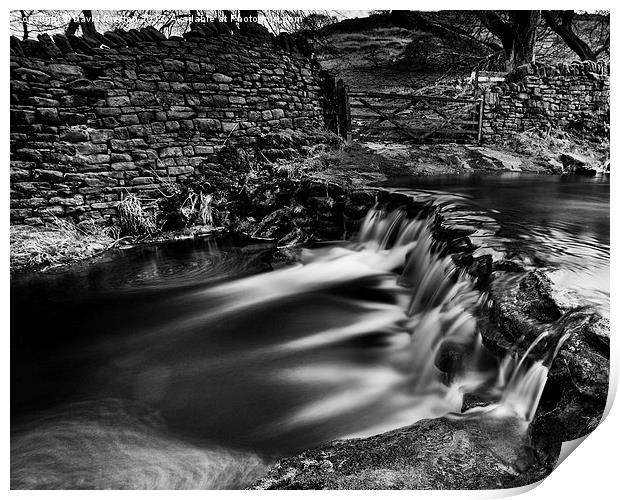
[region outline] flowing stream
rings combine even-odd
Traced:
[[[543,359],[509,357],[498,361],[482,347],[476,320],[487,299],[441,250],[432,234],[429,219],[408,220],[401,211],[370,210],[356,239],[305,249],[296,265],[281,262],[282,253],[265,246],[242,246],[223,240],[150,246],[107,254],[93,263],[42,276],[30,275],[13,280],[11,294],[11,412],[12,416],[11,479],[14,488],[237,488],[254,480],[276,459],[336,438],[368,436],[433,417],[460,412],[463,394],[485,384],[500,394],[499,402],[484,410],[485,419],[517,414],[527,424],[538,404],[552,357],[563,339],[553,338]],[[571,255],[591,258],[602,266],[609,249],[609,226],[590,227],[565,214],[563,204],[553,214],[579,225],[579,240],[558,252],[558,246],[571,241],[571,227],[546,219],[536,226],[526,217],[540,218],[535,209],[518,219],[515,206],[498,206],[498,186],[486,189],[456,182],[457,189],[428,192],[418,186],[415,192],[461,206],[499,224],[503,253],[525,246],[524,258],[541,262],[546,251],[535,238],[555,249],[547,252],[561,271]],[[589,200],[581,191],[581,216],[596,221],[609,199],[607,183]],[[587,296],[605,310],[605,288],[596,279]],[[548,203],[566,203],[567,193],[561,193]],[[604,241],[583,241],[590,232]],[[523,235],[509,225],[521,224]],[[495,191],[486,200],[480,192]]]

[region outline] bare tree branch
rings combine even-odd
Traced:
[[[560,36],[565,43],[576,53],[581,60],[587,60],[596,61],[599,55],[603,52],[609,49],[610,40],[609,36],[604,40],[600,48],[594,49],[574,32],[573,22],[575,17],[575,12],[570,9],[565,11],[545,11],[543,15],[546,22],[551,29]]]
[[[392,16],[393,22],[398,26],[409,29],[414,28],[418,28],[438,36],[455,35],[477,45],[481,45],[493,51],[501,50],[500,46],[493,42],[482,39],[478,37],[474,36],[457,26],[429,19],[417,11],[393,11]]]

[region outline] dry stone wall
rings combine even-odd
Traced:
[[[530,129],[545,130],[549,128],[572,128],[589,133],[607,133],[609,125],[609,65],[604,63],[578,62],[571,64],[563,64],[556,66],[543,66],[529,65],[519,68],[508,80],[492,87],[485,92],[485,103],[483,125],[483,137],[487,140],[501,139],[512,134]]]
[[[197,25],[182,37],[165,37],[153,28],[111,32],[80,37],[40,36],[38,41],[11,39],[11,218],[13,222],[36,224],[55,216],[98,219],[115,217],[115,205],[125,193],[137,193],[143,197],[155,196],[161,181],[180,181],[217,162],[218,149],[227,144],[250,146],[263,134],[275,130],[323,126],[324,108],[321,71],[306,55],[306,47],[287,36],[275,38],[256,25],[233,33],[227,25]]]

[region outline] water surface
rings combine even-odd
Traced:
[[[454,194],[458,201],[473,209],[480,209],[499,223],[499,230],[488,244],[506,255],[533,267],[547,267],[553,280],[564,289],[572,290],[575,298],[595,306],[605,316],[609,315],[610,266],[610,175],[601,175],[594,177],[527,174],[509,172],[500,174],[479,174],[397,178],[383,184],[387,186],[413,190],[423,190],[449,198]]]
[[[288,259],[286,254],[271,247],[224,239],[151,245],[107,253],[93,261],[46,273],[17,276],[11,282],[11,373],[12,459],[16,479],[22,487],[33,477],[48,477],[47,487],[82,487],[87,476],[87,487],[170,488],[240,487],[259,475],[270,460],[337,438],[369,435],[459,410],[463,393],[493,376],[498,362],[482,349],[475,319],[481,296],[449,261],[430,252],[434,242],[425,222],[408,223],[396,214],[372,220],[358,243],[337,243],[302,253],[303,266]],[[529,265],[549,268],[554,276],[604,312],[609,308],[609,179],[512,176],[409,178],[391,182],[394,188],[426,192],[495,229],[480,233],[496,251]],[[438,370],[443,345],[464,353],[466,362]],[[529,411],[540,391],[520,386],[513,406]],[[547,374],[541,365],[528,375],[540,386]]]

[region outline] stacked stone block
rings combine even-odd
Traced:
[[[250,148],[261,135],[282,128],[323,127],[323,102],[319,70],[289,37],[276,38],[259,29],[231,32],[229,28],[196,25],[183,37],[165,37],[153,28],[110,32],[92,37],[39,36],[39,41],[11,39],[11,221],[21,223],[39,224],[54,216],[98,219],[116,217],[115,205],[125,193],[136,193],[145,198],[155,197],[162,182],[179,182],[217,162],[217,151],[226,143]]]
[[[557,66],[543,66],[529,65],[521,67],[508,80],[492,87],[485,92],[485,103],[483,123],[483,137],[488,140],[501,139],[515,133],[533,129],[538,130],[577,127],[589,130],[600,130],[609,125],[609,65],[604,63],[576,62],[571,64],[561,64]]]

